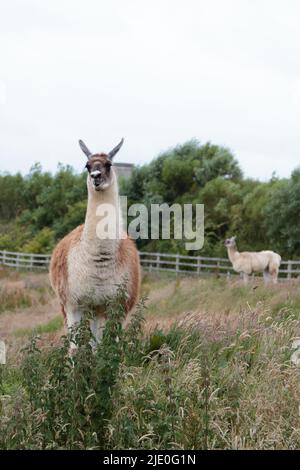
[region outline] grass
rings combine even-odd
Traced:
[[[61,330],[64,324],[64,322],[62,316],[56,316],[55,318],[51,319],[48,323],[39,325],[37,327],[33,328],[21,328],[17,329],[14,333],[16,337],[31,336],[40,335],[44,334],[51,333]]]
[[[89,333],[84,322],[74,334],[79,348],[72,361],[68,355],[68,340],[62,337],[60,345],[45,348],[41,340],[33,339],[27,348],[21,366],[2,366],[0,384],[0,448],[47,449],[65,448],[78,449],[272,449],[300,449],[300,368],[291,361],[293,340],[300,338],[300,287],[297,282],[266,288],[260,283],[245,287],[237,283],[228,284],[225,279],[178,278],[149,274],[144,277],[143,290],[149,297],[145,309],[141,306],[125,332],[119,327],[123,314],[120,301],[111,305],[103,342],[94,354],[89,345]],[[61,329],[62,323],[59,316],[33,331],[15,331],[19,338],[37,333],[41,335]]]
[[[15,289],[11,290],[1,287],[0,288],[0,313],[7,311],[15,310],[17,308],[26,308],[32,306],[32,298],[28,292],[23,289]]]
[[[0,286],[0,314],[4,312],[10,311],[14,311],[18,309],[25,309],[38,304],[45,304],[49,300],[50,290],[48,286],[28,287],[20,281],[16,281],[1,285]]]

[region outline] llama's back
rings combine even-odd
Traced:
[[[281,256],[277,253],[271,250],[267,250],[260,252],[266,255],[264,256],[267,256],[269,260],[269,264],[270,263],[275,266],[279,267],[281,263]]]
[[[240,270],[246,272],[262,272],[271,268],[271,270],[275,270],[279,268],[281,261],[281,257],[276,253],[270,250],[266,250],[258,252],[241,252],[240,257],[239,264],[241,268]]]
[[[251,272],[262,272],[266,269],[267,269],[269,262],[269,257],[266,253],[262,252],[243,252],[244,258],[248,259],[251,266]]]

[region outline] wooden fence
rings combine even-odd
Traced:
[[[230,275],[234,273],[230,261],[226,258],[194,256],[190,256],[175,254],[140,252],[140,256],[141,264],[145,270],[154,271],[166,271],[173,272],[177,274],[183,273],[197,275],[205,274]],[[8,251],[0,251],[0,267],[7,266],[21,270],[25,269],[32,270],[48,270],[51,255],[12,252]],[[300,276],[300,261],[282,261],[279,274],[282,279],[291,279]]]
[[[44,270],[48,268],[50,261],[51,255],[24,253],[7,251],[3,250],[5,251],[0,251],[0,266],[6,266],[15,268],[20,270],[27,269],[31,270],[42,269]]]
[[[140,252],[141,265],[146,269],[150,271],[168,271],[178,273],[193,274],[197,275],[208,274],[225,275],[229,276],[235,273],[228,258],[194,256],[181,255],[177,254],[155,253]],[[279,272],[279,277],[283,279],[290,279],[298,277],[300,274],[300,261],[293,261],[282,261]]]

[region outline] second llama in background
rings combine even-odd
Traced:
[[[281,261],[281,256],[273,251],[247,252],[240,252],[237,250],[236,237],[232,237],[225,240],[225,245],[227,249],[229,258],[233,266],[233,269],[237,272],[242,273],[244,281],[247,285],[249,279],[249,275],[253,273],[259,272],[263,273],[265,283],[267,283],[271,280],[275,284],[277,284],[279,268]]]

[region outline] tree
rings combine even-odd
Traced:
[[[241,211],[242,201],[241,188],[240,184],[219,177],[210,181],[200,190],[197,199],[193,202],[196,202],[204,204],[205,217],[205,230],[206,236],[214,239],[218,244],[224,241],[226,235],[232,231],[232,227],[237,225],[236,217],[238,217]]]
[[[293,172],[291,179],[278,182],[270,200],[267,205],[265,211],[267,233],[274,248],[278,250],[284,256],[292,257],[300,255],[300,222],[299,218],[300,208],[300,169]]]
[[[149,164],[136,169],[133,173],[130,179],[123,188],[127,193],[128,197],[134,201],[140,201],[146,197],[156,196],[160,196],[164,202],[171,203],[183,196],[187,194],[193,195],[197,194],[199,187],[203,187],[208,182],[218,177],[234,181],[239,181],[242,177],[242,173],[237,162],[228,149],[208,143],[202,146],[197,140],[192,140],[180,145],[178,145],[161,154]]]
[[[203,186],[208,182],[215,178],[220,177],[224,178],[229,180],[238,181],[242,179],[242,173],[237,162],[229,150],[225,148],[216,146],[210,147],[208,143],[206,147],[208,152],[203,154],[203,158],[202,165],[195,169],[195,175],[198,183]],[[210,151],[213,149],[213,152]]]
[[[24,195],[25,183],[22,174],[18,173],[14,175],[4,174],[6,175],[0,175],[0,186],[1,190],[0,205],[0,220],[4,221],[8,221],[16,217],[26,206],[26,202],[24,199]]]

